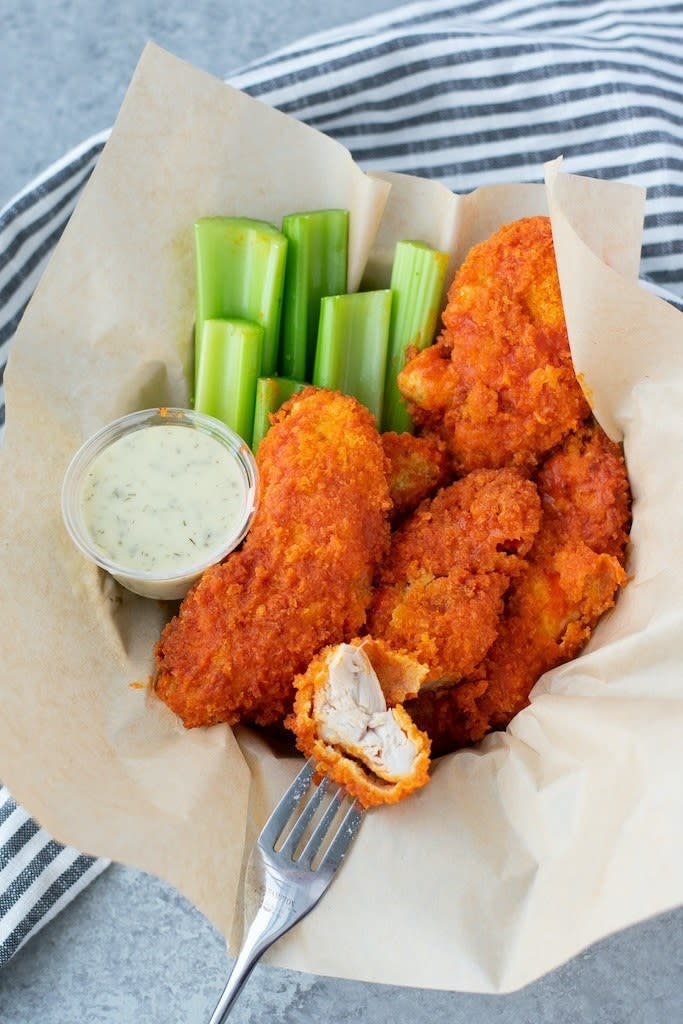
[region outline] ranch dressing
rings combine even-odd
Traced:
[[[162,576],[180,575],[200,563],[208,563],[212,552],[219,553],[241,529],[245,518],[249,486],[233,452],[210,434],[180,424],[168,423],[148,426],[121,436],[95,456],[84,479],[81,500],[83,520],[97,550],[106,559],[126,569]]]

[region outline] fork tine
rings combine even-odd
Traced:
[[[317,870],[334,873],[339,866],[351,844],[362,822],[364,815],[364,808],[355,800],[342,820],[327,850],[323,856]]]
[[[278,852],[282,855],[293,859],[295,850],[305,831],[319,807],[328,787],[328,779],[324,777],[311,795],[281,846]]]
[[[315,828],[308,839],[300,855],[297,859],[297,863],[309,867],[327,835],[331,825],[346,797],[345,791],[339,788],[329,803]]]
[[[259,836],[259,842],[272,848],[280,835],[284,826],[295,810],[303,796],[309,788],[314,772],[314,761],[310,758],[304,765],[290,786],[271,813]]]

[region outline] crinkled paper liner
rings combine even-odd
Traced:
[[[237,213],[276,221],[291,210],[341,206],[351,209],[351,281],[384,282],[393,244],[400,237],[419,238],[450,250],[454,267],[472,243],[515,216],[550,211],[575,363],[603,427],[623,442],[635,498],[629,569],[634,578],[579,659],[541,678],[527,707],[506,731],[435,763],[431,784],[403,804],[369,813],[351,855],[319,907],[271,950],[269,961],[304,971],[387,983],[484,992],[512,990],[540,976],[603,935],[681,903],[683,848],[681,804],[683,483],[683,319],[674,309],[640,288],[637,279],[644,195],[637,188],[564,175],[557,161],[547,166],[546,185],[492,186],[459,198],[435,182],[385,173],[363,174],[341,145],[149,45],[142,56],[113,132],[18,329],[6,375],[7,427],[2,453],[2,582],[0,776],[24,805],[60,841],[155,874],[176,886],[236,945],[241,927],[240,876],[243,858],[265,815],[299,767],[247,729],[186,730],[146,687],[152,649],[169,607],[131,596],[82,559],[65,534],[60,515],[60,483],[69,458],[87,434],[117,415],[154,404],[186,404],[194,309],[193,220],[202,214]]]

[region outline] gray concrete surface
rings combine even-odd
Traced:
[[[80,141],[112,124],[144,44],[150,39],[210,73],[223,77],[244,65],[306,35],[400,6],[388,0],[348,0],[326,4],[311,0],[279,0],[269,3],[258,0],[198,0],[194,3],[151,0],[0,0],[0,207],[30,179]]]
[[[0,973],[0,1022],[9,1024],[206,1024],[231,966],[220,937],[197,910],[163,882],[115,865],[42,931]],[[237,1024],[476,1024],[677,1024],[681,1019],[681,964],[683,956],[681,916],[674,913],[642,924],[603,941],[539,981],[518,992],[501,997],[431,991],[338,980],[258,965],[230,1017]],[[429,950],[415,950],[416,957],[429,956]]]
[[[312,0],[238,3],[198,0],[191,5],[182,0],[123,0],[119,4],[95,0],[0,0],[0,206],[41,170],[87,136],[111,125],[143,45],[149,38],[208,71],[221,76],[305,34],[397,6],[387,0],[347,0],[337,5],[322,5]],[[4,1024],[165,1024],[206,1022],[231,965],[220,936],[180,895],[156,879],[117,865],[110,868],[0,971],[0,1021]],[[518,993],[497,997],[420,990],[341,981],[258,966],[233,1015],[236,1024],[370,1021],[380,1024],[667,1024],[683,1020],[683,911],[655,918],[602,941],[564,966]],[[429,956],[429,950],[415,950],[416,957]]]

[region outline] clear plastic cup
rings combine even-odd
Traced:
[[[208,567],[217,563],[238,546],[247,533],[257,507],[259,491],[257,467],[252,452],[242,438],[217,419],[188,409],[157,408],[138,411],[120,418],[100,429],[79,448],[67,468],[62,487],[62,513],[67,530],[78,549],[125,587],[140,596],[166,600],[179,600]]]

